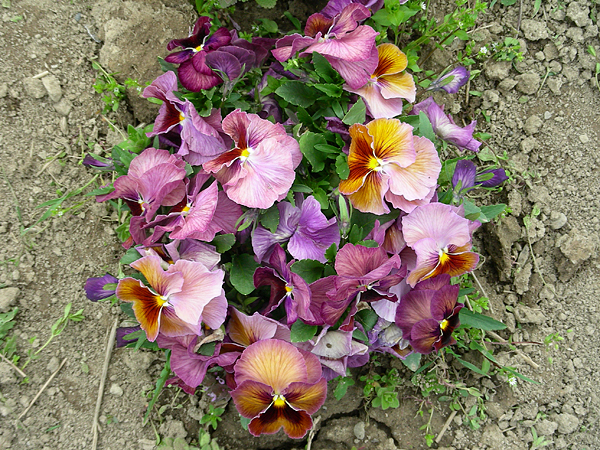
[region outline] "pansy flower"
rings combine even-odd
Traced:
[[[295,260],[287,263],[286,258],[286,254],[280,245],[276,245],[269,261],[270,267],[262,267],[255,270],[254,277],[254,284],[257,288],[264,285],[269,285],[271,289],[270,301],[265,309],[264,314],[269,314],[283,302],[286,312],[286,316],[288,325],[292,324],[299,318],[309,322],[315,320],[310,308],[311,299],[310,296],[310,290],[308,285],[301,276],[291,271],[291,267]]]
[[[435,80],[427,87],[426,91],[444,91],[452,94],[457,93],[460,88],[468,82],[471,73],[463,66],[459,66]]]
[[[433,97],[428,97],[427,99],[415,105],[409,114],[419,114],[420,110],[426,114],[430,121],[434,132],[440,139],[454,145],[460,150],[470,150],[478,153],[481,143],[473,138],[473,132],[476,125],[476,120],[474,120],[467,126],[462,128],[455,124],[451,116],[444,113],[443,106],[438,105],[433,99]]]
[[[437,178],[442,167],[433,145],[427,138],[413,137],[411,126],[396,119],[377,119],[365,125],[355,124],[350,127],[351,142],[348,163],[350,171],[348,179],[340,182],[339,189],[342,194],[347,195],[353,206],[363,212],[368,212],[380,215],[390,211],[385,201],[390,201],[395,207],[407,210],[414,209],[412,202],[428,202],[437,183]]]
[[[156,98],[163,102],[160,107],[158,116],[154,123],[153,131],[146,133],[148,137],[173,133],[178,133],[181,139],[177,153],[192,165],[199,165],[225,152],[230,144],[229,138],[225,139],[220,126],[221,119],[220,110],[214,109],[209,117],[203,118],[197,112],[193,104],[188,100],[183,101],[178,99],[174,93],[177,89],[177,78],[173,72],[168,71],[155,79],[149,86],[145,88],[142,94],[143,98]]]
[[[460,326],[459,317],[459,312],[464,305],[457,302],[460,285],[450,285],[450,275],[442,274],[436,277],[428,279],[417,284],[414,289],[402,297],[398,306],[396,314],[396,323],[401,330],[404,338],[408,339],[412,348],[419,353],[427,354],[433,351],[438,351],[443,347],[456,343],[455,339],[451,337],[453,330]]]
[[[312,420],[310,415],[316,412],[324,403],[327,392],[327,382],[322,376],[321,364],[315,355],[299,350],[289,343],[279,340],[269,339],[255,342],[245,350],[235,366],[235,381],[238,387],[231,392],[236,408],[242,416],[251,420],[248,426],[249,432],[256,437],[262,434],[274,434],[282,428],[290,438],[300,439],[312,428]]]
[[[117,284],[119,280],[115,277],[108,273],[101,277],[91,277],[86,280],[85,287],[86,297],[92,301],[102,300],[110,297],[114,295]]]
[[[209,89],[221,83],[221,79],[206,63],[206,58],[209,53],[229,44],[231,40],[231,35],[228,29],[224,27],[219,28],[214,34],[210,35],[211,19],[205,16],[201,16],[197,21],[190,36],[186,38],[173,40],[168,43],[167,50],[171,51],[180,46],[183,50],[172,53],[165,58],[166,62],[180,65],[178,69],[178,74],[181,84],[187,89],[191,91],[198,92],[204,89]]]
[[[126,302],[133,302],[133,311],[141,327],[146,333],[149,341],[154,341],[160,332],[167,336],[180,336],[188,334],[201,334],[201,322],[214,329],[218,328],[225,320],[227,304],[222,288],[224,273],[221,269],[210,270],[201,263],[183,260],[179,260],[164,270],[160,256],[150,255],[137,260],[130,264],[132,268],[140,271],[148,282],[148,287],[142,281],[128,277],[120,280],[115,293],[119,299]]]
[[[296,259],[311,259],[326,263],[325,252],[332,244],[340,245],[340,234],[336,218],[329,219],[322,213],[320,204],[312,195],[303,200],[302,194],[296,196],[296,207],[288,202],[281,202],[277,205],[279,212],[279,221],[276,231],[272,233],[262,226],[257,226],[252,236],[252,245],[256,256],[259,261],[269,258],[276,244],[288,242],[287,251]]]
[[[396,46],[389,43],[378,45],[378,64],[367,83],[358,89],[354,89],[350,86],[343,87],[348,91],[360,95],[368,107],[371,114],[374,118],[392,118],[402,113],[403,107],[402,99],[406,99],[411,103],[415,101],[416,87],[412,75],[405,72],[408,62],[406,55]]]
[[[452,179],[452,183],[454,190],[454,196],[457,200],[464,196],[464,194],[478,186],[483,187],[493,187],[497,186],[508,179],[505,170],[501,168],[487,170],[477,173],[475,165],[471,160],[461,160],[457,161]]]
[[[373,28],[357,23],[370,17],[370,12],[365,6],[355,3],[350,3],[341,10],[341,12],[330,18],[320,13],[315,13],[308,18],[305,28],[305,36],[298,34],[289,35],[278,40],[272,53],[278,61],[282,62],[294,57],[297,52],[301,50],[300,57],[316,52],[324,56],[346,81],[351,88],[358,88],[364,85],[377,66],[377,51],[375,45],[375,38],[378,34]]]
[[[295,169],[303,159],[298,142],[292,137],[287,135],[281,124],[274,124],[254,114],[248,114],[237,109],[223,119],[223,129],[235,141],[235,148],[202,165],[205,171],[214,173],[229,198],[238,204],[253,208],[267,209],[276,201],[284,199],[295,178]]]
[[[419,207],[402,219],[402,229],[405,241],[417,254],[417,265],[410,273],[407,280],[412,287],[418,282],[445,273],[454,277],[475,269],[479,260],[479,256],[471,250],[471,236],[472,228],[471,221],[459,215],[454,207],[440,203],[432,203]]]
[[[171,154],[166,150],[147,148],[132,160],[129,167],[128,174],[120,177],[114,183],[114,191],[108,194],[100,195],[95,198],[100,202],[117,198],[122,198],[129,207],[133,215],[138,217],[138,222],[134,221],[137,217],[132,218],[130,229],[141,226],[147,220],[151,220],[160,206],[171,206],[177,204],[185,194],[185,185],[183,180],[186,176],[185,163],[181,158]]]

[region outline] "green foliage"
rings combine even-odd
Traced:
[[[259,264],[255,262],[253,257],[248,254],[242,254],[233,256],[230,274],[230,280],[235,289],[243,295],[249,295],[255,288],[253,278],[255,270],[259,267]]]
[[[123,85],[119,84],[114,77],[115,73],[109,73],[99,64],[95,61],[92,61],[92,65],[93,69],[99,72],[96,78],[96,81],[93,87],[97,93],[102,94],[105,105],[103,109],[103,113],[114,112],[118,110],[120,103],[127,98],[127,87],[132,87],[141,92],[142,86],[135,80],[128,78]]]
[[[14,326],[16,324],[15,317],[18,311],[18,307],[14,307],[10,312],[0,314],[0,351],[6,358],[11,359],[16,349],[16,341],[15,336],[9,337],[7,338],[9,332]]]
[[[200,421],[202,425],[206,424],[210,427],[212,426],[213,430],[216,430],[219,422],[223,420],[221,417],[225,411],[225,409],[221,407],[216,407],[215,408],[213,404],[209,404],[209,409],[208,413],[204,414]]]
[[[354,381],[353,377],[349,376],[343,377],[340,376],[335,379],[331,381],[338,381],[335,388],[333,392],[334,396],[338,401],[342,399],[346,394],[349,387],[355,385],[355,381]]]
[[[402,382],[402,380],[397,369],[392,368],[382,375],[374,372],[361,376],[359,380],[365,383],[363,393],[367,402],[371,402],[372,407],[379,407],[384,410],[391,408],[397,408],[399,404],[398,394],[397,390]]]
[[[149,401],[147,409],[143,419],[143,424],[145,425],[149,418],[153,408],[161,393],[165,385],[167,380],[171,374],[170,364],[170,360],[171,350],[166,350],[165,355],[166,359],[165,364],[156,382],[155,387],[153,391],[151,391],[151,397]]]
[[[290,330],[291,332],[291,342],[295,343],[300,342],[304,342],[312,339],[315,335],[318,327],[304,323],[300,318],[297,321],[293,323]]]
[[[39,353],[50,344],[53,339],[61,334],[70,322],[80,322],[85,318],[83,315],[83,308],[71,314],[72,303],[68,303],[65,307],[63,312],[63,316],[58,319],[51,327],[51,334],[45,343],[34,353],[32,348],[28,352],[28,358],[22,367],[23,369],[32,361],[39,358]]]

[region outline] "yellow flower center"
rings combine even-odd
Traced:
[[[203,50],[203,45],[199,45],[201,46],[197,46],[194,50],[197,52],[198,52]]]
[[[444,319],[440,324],[440,329],[444,332],[446,332],[449,326],[449,324],[448,320]]]
[[[286,401],[284,396],[280,394],[273,396],[273,405],[276,407],[281,407],[285,406]]]
[[[449,261],[450,259],[450,257],[448,253],[448,249],[446,248],[445,248],[439,251],[439,264],[443,265]]]
[[[168,307],[168,297],[158,295],[154,298],[156,298],[157,305],[161,307],[167,304]]]
[[[369,159],[367,166],[369,170],[374,171],[380,171],[382,170],[384,165],[384,161],[380,159],[373,155]]]
[[[179,120],[180,122],[184,121],[185,117],[183,114],[183,113],[180,112],[179,116]]]
[[[245,159],[249,157],[250,155],[250,151],[247,149],[243,149],[240,156]]]
[[[185,205],[187,206],[183,207],[181,212],[184,213],[188,212],[191,208],[190,205]]]
[[[293,290],[294,289],[293,286],[290,286],[286,284],[285,287],[286,294],[287,293],[291,293]]]

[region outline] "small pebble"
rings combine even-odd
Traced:
[[[582,144],[586,144],[590,142],[590,141],[589,137],[585,134],[581,134],[583,135],[579,135],[579,139]]]
[[[123,390],[118,384],[114,383],[113,383],[110,388],[110,392],[112,395],[119,396],[119,397],[123,395]]]

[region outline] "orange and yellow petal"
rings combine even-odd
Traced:
[[[367,124],[368,134],[372,135],[373,141],[372,146],[374,150],[375,156],[386,163],[394,163],[401,167],[406,167],[414,163],[416,159],[416,153],[412,134],[413,127],[396,119],[389,119],[383,118],[374,120]]]
[[[372,171],[365,178],[363,186],[356,192],[347,196],[350,201],[355,208],[362,212],[380,215],[389,213],[389,209],[383,198],[388,189],[388,181],[389,177],[380,171],[378,172]]]
[[[433,259],[428,259],[427,264],[422,264],[410,273],[407,282],[412,286],[418,282],[427,279],[432,278],[441,274],[447,274],[453,277],[461,275],[467,272],[473,271],[476,267],[479,261],[479,255],[469,251],[472,245],[468,244],[461,247],[457,247],[453,249],[449,253],[444,252],[436,258],[435,263]]]
[[[161,264],[163,261],[158,255],[152,254],[141,258],[130,264],[132,268],[136,269],[142,273],[154,291],[159,294],[165,297],[173,293],[180,292],[184,282],[182,274],[176,273],[170,274],[163,271]]]
[[[279,394],[293,382],[307,382],[307,371],[305,361],[301,353],[292,345],[281,340],[265,339],[254,343],[245,350],[235,366],[235,380],[238,385],[247,380],[256,381],[270,386],[275,394]]]
[[[400,73],[398,74],[393,74],[381,76],[377,81],[378,84],[381,88],[381,94],[384,99],[403,98],[410,102],[414,102],[416,97],[416,86],[412,75],[405,73]]]
[[[116,290],[116,295],[120,300],[128,302],[133,302],[133,309],[135,316],[141,327],[146,333],[149,341],[154,341],[157,337],[160,325],[160,320],[161,310],[165,301],[159,296],[153,293],[138,280],[131,278],[125,278],[120,280]]]
[[[272,406],[259,416],[254,418],[249,424],[248,429],[252,435],[257,436],[264,434],[274,434],[283,427],[284,431],[290,438],[299,439],[305,436],[312,426],[312,418],[304,411],[297,411],[285,403],[283,406],[278,407]]]
[[[379,60],[378,65],[373,76],[378,77],[383,75],[394,74],[401,72],[406,69],[408,61],[406,55],[395,45],[389,43],[385,43],[378,46],[377,48]]]
[[[237,409],[242,416],[248,418],[253,418],[264,412],[269,407],[273,401],[273,395],[271,387],[255,381],[247,380],[237,386],[237,388],[230,393]]]
[[[284,396],[286,400],[294,409],[306,411],[309,414],[314,414],[323,404],[327,395],[327,383],[325,378],[321,378],[316,384],[298,383],[292,383],[285,392]]]
[[[372,167],[374,158],[374,154],[372,145],[373,139],[364,125],[358,124],[353,124],[349,130],[351,141],[348,159],[348,165],[350,170],[348,179],[340,181],[339,189],[342,194],[347,195],[355,192],[362,187],[366,176],[374,169]]]

